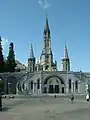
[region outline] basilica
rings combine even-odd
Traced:
[[[51,40],[50,29],[48,21],[48,17],[46,15],[46,20],[43,35],[43,48],[41,52],[40,59],[38,60],[35,58],[32,43],[31,46],[30,51],[30,55],[27,61],[27,66],[21,68],[19,72],[9,73],[0,73],[0,80],[1,78],[4,82],[4,93],[6,94],[10,93],[15,94],[21,94],[25,93],[38,95],[43,94],[72,94],[70,93],[79,94],[84,94],[87,92],[89,92],[89,86],[90,72],[85,72],[79,71],[75,72],[70,70],[70,59],[68,53],[67,46],[65,45],[63,58],[61,59],[62,63],[62,70],[60,71],[58,71],[57,63],[56,59],[54,62],[53,58],[53,54],[51,46]],[[19,68],[20,66],[22,64],[19,64]]]
[[[31,45],[30,55],[28,59],[28,70],[29,77],[24,82],[24,89],[28,91],[33,94],[42,94],[40,93],[49,94],[57,93],[59,94],[76,93],[76,94],[80,93],[83,94],[87,92],[88,91],[86,90],[90,88],[85,86],[88,86],[88,80],[90,76],[90,73],[84,73],[81,71],[76,72],[70,71],[70,59],[68,53],[67,46],[65,45],[64,51],[64,55],[62,59],[61,58],[62,64],[62,71],[58,71],[57,64],[57,63],[56,59],[54,63],[53,58],[53,54],[51,46],[51,42],[50,29],[47,16],[46,17],[46,21],[43,34],[43,43],[44,43],[40,58],[39,60],[35,60],[37,59],[35,58],[32,44]]]

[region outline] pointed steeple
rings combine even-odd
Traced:
[[[49,28],[48,19],[47,13],[46,16],[46,23],[45,27],[48,31]]]
[[[50,38],[50,28],[49,27],[47,13],[46,15],[46,23],[44,29],[44,35]]]
[[[70,71],[70,60],[68,54],[68,52],[66,44],[65,45],[64,52],[64,56],[62,60],[62,71]]]
[[[34,55],[32,43],[31,42],[30,54],[30,58],[34,59]]]
[[[69,59],[67,47],[65,42],[64,54],[64,58]]]
[[[35,59],[33,49],[33,47],[31,43],[30,53],[30,57],[28,59],[28,72],[34,72],[35,70]]]

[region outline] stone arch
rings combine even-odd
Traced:
[[[46,65],[45,70],[48,70],[49,66],[50,65]]]
[[[0,92],[4,92],[4,81],[3,77],[0,76]]]
[[[17,86],[18,91],[22,91],[20,81],[19,83],[18,81]]]
[[[14,76],[10,76],[8,77],[7,78],[7,93],[14,94],[16,94],[16,90],[17,82],[17,78]]]
[[[38,78],[37,81],[37,89],[40,89],[40,78]]]
[[[63,78],[56,75],[49,75],[51,76],[47,76],[44,80],[44,84],[47,84],[47,81],[51,78],[55,77],[59,79],[62,85],[63,83],[64,85],[64,81]]]
[[[44,80],[43,84],[44,88],[43,86],[43,92],[45,93],[49,92],[47,93],[64,93],[65,87],[64,81],[63,78],[59,77],[61,76],[53,75],[49,75],[51,76],[47,76]]]

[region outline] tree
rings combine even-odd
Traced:
[[[4,59],[2,51],[2,47],[1,40],[2,42],[1,37],[0,35],[0,37],[0,73],[4,72]]]
[[[14,72],[15,70],[16,65],[14,52],[13,47],[13,43],[11,41],[9,48],[9,53],[7,59],[7,71],[10,72]]]
[[[7,60],[4,59],[4,72],[8,72],[8,69]]]

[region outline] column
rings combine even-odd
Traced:
[[[72,93],[74,93],[75,89],[74,84],[75,84],[73,80],[72,81]]]
[[[47,85],[46,88],[46,92],[49,93],[49,85]]]
[[[30,89],[30,85],[32,84],[28,83],[28,88],[29,94],[31,90]]]
[[[33,95],[34,93],[34,82],[33,84]]]
[[[39,93],[42,93],[42,84],[40,80],[40,89]],[[44,86],[43,85],[43,87],[44,87]]]
[[[16,93],[18,96],[19,92],[18,87],[18,83],[17,81],[16,88]]]

